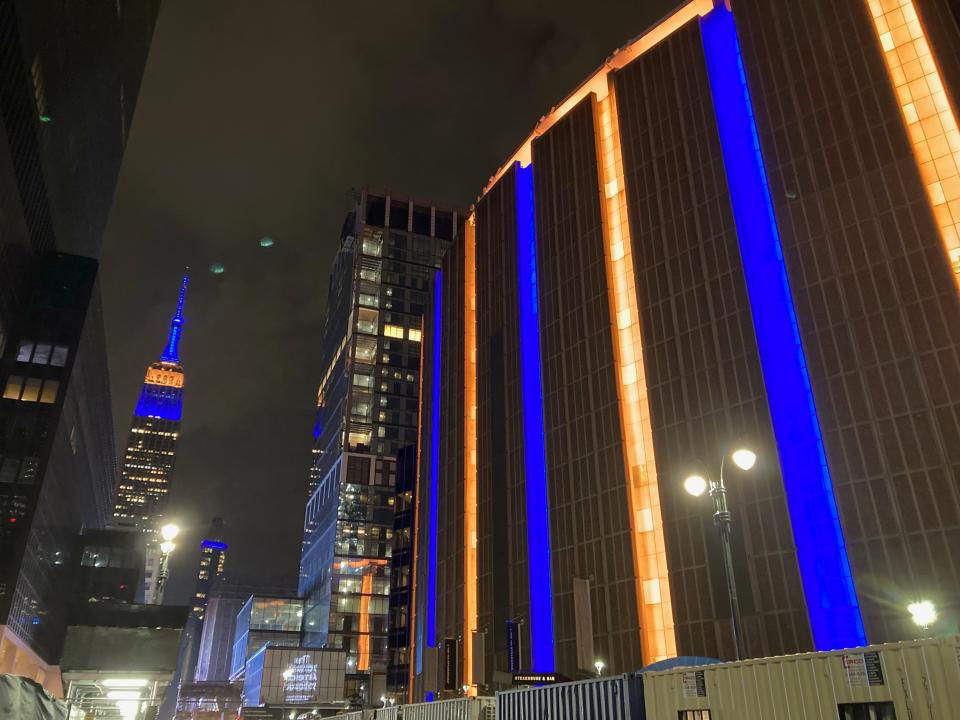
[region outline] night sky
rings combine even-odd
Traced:
[[[418,2],[344,2],[332,0],[163,0],[104,246],[102,278],[118,453],[125,447],[131,414],[146,365],[160,357],[184,266],[192,267],[181,356],[186,375],[184,419],[168,515],[185,528],[173,560],[167,602],[185,602],[192,589],[199,540],[213,515],[223,515],[228,525],[228,574],[265,582],[296,581],[316,388],[322,372],[319,349],[328,275],[353,187],[368,185],[466,207],[541,117],[616,49],[662,16],[674,3],[661,0],[531,2],[527,0],[422,0]],[[272,248],[258,246],[263,235],[276,240]],[[225,266],[223,275],[208,272],[214,262]]]

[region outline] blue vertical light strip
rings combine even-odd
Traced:
[[[435,277],[434,290],[433,326],[430,340],[432,344],[430,419],[429,512],[426,613],[425,631],[427,646],[436,647],[436,596],[438,525],[440,443],[440,403],[442,320],[442,271],[438,270]]]
[[[515,166],[520,351],[526,505],[532,672],[553,672],[555,664],[548,497],[547,490],[539,317],[533,166],[521,167],[518,162]]]
[[[729,189],[761,363],[813,637],[818,651],[863,646],[866,639],[826,458],[764,165],[733,14],[720,4],[701,20],[703,44]]]

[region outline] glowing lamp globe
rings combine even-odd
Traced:
[[[755,465],[757,458],[756,454],[752,451],[746,448],[741,448],[736,450],[732,453],[731,458],[738,467],[743,470],[749,470]]]
[[[913,621],[917,626],[924,628],[935,622],[938,616],[935,607],[931,601],[919,601],[908,604],[907,609],[910,614]]]
[[[684,489],[691,495],[697,497],[701,496],[706,491],[708,483],[707,483],[706,479],[699,475],[690,475],[684,482]]]
[[[174,524],[168,524],[163,526],[160,530],[161,537],[166,541],[173,541],[179,533],[179,527]]]

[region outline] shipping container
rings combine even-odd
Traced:
[[[812,653],[642,673],[647,720],[769,720],[773,718],[790,720],[957,720],[960,716],[960,635],[830,652]]]
[[[375,709],[374,720],[400,720],[403,716],[401,710],[402,706],[393,705],[383,708]]]
[[[495,720],[495,698],[487,697],[468,698],[455,699],[413,704],[402,706],[399,716],[403,720]]]
[[[524,688],[498,692],[496,696],[497,720],[634,720],[643,717],[643,690],[639,674],[627,674],[566,683]]]

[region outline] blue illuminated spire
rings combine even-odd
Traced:
[[[182,326],[184,322],[183,313],[183,308],[188,280],[188,275],[184,274],[176,312],[172,319],[167,343],[161,358],[162,361],[179,363],[179,351],[178,347],[180,339]]]

